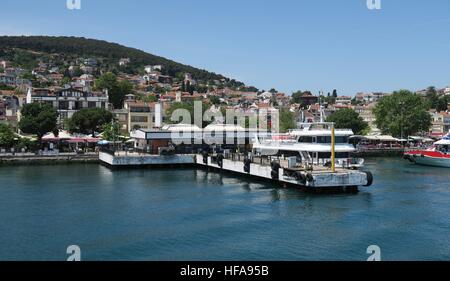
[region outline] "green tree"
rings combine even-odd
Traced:
[[[172,122],[171,117],[175,111],[179,109],[186,110],[188,111],[191,117],[190,123],[191,125],[194,121],[194,107],[192,103],[175,102],[167,109],[166,113],[169,118],[168,122],[169,121],[171,123],[178,123],[178,120]],[[179,120],[181,122],[186,122],[190,120],[188,120]]]
[[[68,129],[71,132],[79,133],[84,134],[92,134],[95,132],[100,132],[105,124],[111,122],[113,118],[112,113],[102,108],[92,108],[88,109],[83,109],[77,112],[67,121]]]
[[[361,118],[358,113],[351,109],[342,109],[335,112],[328,117],[326,121],[335,123],[335,127],[339,129],[351,129],[354,133],[359,135],[363,134],[369,128],[368,123]]]
[[[113,94],[111,102],[113,103],[116,108],[121,108],[126,95],[131,94],[132,94],[133,90],[133,85],[127,80],[122,80],[118,82],[117,87],[112,93]]]
[[[95,84],[95,88],[99,90],[107,89],[109,94],[109,99],[115,108],[120,108],[123,106],[123,102],[126,95],[131,94],[133,90],[133,86],[128,80],[124,80],[118,81],[116,76],[113,72],[109,72],[104,74],[97,79]]]
[[[103,127],[103,137],[101,137],[105,140],[112,141],[117,141],[119,137],[120,133],[120,127],[118,122],[112,122],[105,124]]]
[[[195,123],[194,122],[194,106],[193,102],[176,102],[172,103],[171,107],[166,110],[166,114],[169,118],[168,122],[171,123],[176,123],[183,122],[188,123],[189,120],[177,120],[174,121],[170,120],[174,111],[179,109],[186,110],[189,112],[191,118],[190,123],[191,124]],[[204,115],[204,114],[211,106],[211,104],[203,101],[202,106],[202,120]],[[210,123],[208,122],[203,121],[201,125],[206,126]]]
[[[292,92],[291,98],[293,103],[301,104],[301,99],[299,99],[303,96],[303,92],[301,91],[297,91],[293,93]]]
[[[335,88],[332,93],[332,97],[335,98],[339,97],[338,96],[337,91]]]
[[[15,135],[13,129],[8,125],[4,123],[0,123],[0,147],[10,147],[14,145]]]
[[[296,127],[296,125],[294,113],[286,109],[281,109],[280,112],[279,122],[280,132],[283,133],[284,133],[291,129],[295,129]]]
[[[57,122],[58,114],[56,110],[52,106],[48,104],[33,103],[24,105],[21,110],[21,119],[19,123],[19,127],[22,132],[30,134],[34,134],[38,136],[39,140],[47,133],[54,131],[57,126]]]
[[[221,103],[220,98],[216,96],[210,96],[210,98],[209,98],[211,103],[215,105],[220,105]]]
[[[450,96],[443,96],[439,98],[437,103],[436,110],[440,112],[441,111],[446,111],[450,102]]]
[[[376,118],[376,125],[383,133],[392,135],[398,137],[414,135],[419,132],[423,132],[428,131],[431,126],[431,117],[427,109],[427,105],[423,103],[423,101],[421,97],[406,90],[400,90],[387,97],[382,98],[378,103],[374,109],[374,113]]]
[[[72,80],[68,77],[63,77],[63,78],[60,82],[60,86],[63,87],[67,84],[69,84],[71,81]]]
[[[439,101],[439,97],[435,87],[433,86],[431,86],[427,88],[426,95],[426,100],[428,107],[433,109],[437,109]]]

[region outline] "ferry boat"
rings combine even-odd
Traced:
[[[332,145],[332,123],[319,122],[317,123],[299,123],[299,129],[290,130],[287,134],[280,134],[264,136],[256,136],[253,145],[253,153],[257,155],[275,155],[288,157],[295,156],[304,163],[308,163],[316,165],[331,165]],[[335,155],[335,165],[347,168],[361,168],[364,164],[364,159],[351,158],[351,153],[355,152],[356,148],[348,142],[350,136],[354,135],[353,131],[349,129],[336,129],[334,134],[335,138],[335,143],[334,147]]]
[[[441,167],[445,167],[450,168],[450,132],[442,139],[436,142],[435,142],[433,146],[426,150],[415,150],[404,153],[404,158],[416,164],[430,166]]]

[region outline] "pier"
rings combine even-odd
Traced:
[[[114,168],[122,167],[145,166],[164,166],[187,165],[195,165],[195,156],[188,154],[158,155],[148,154],[136,152],[116,151],[106,151],[104,150],[99,152],[99,159],[102,163]]]
[[[317,165],[298,165],[292,166],[290,159],[286,159],[270,157],[258,157],[235,153],[215,154],[210,155],[206,154],[192,154],[156,155],[132,152],[110,152],[100,151],[99,158],[101,162],[112,168],[141,166],[144,167],[170,167],[178,165],[202,168],[213,169],[222,172],[227,172],[242,176],[249,176],[256,179],[276,183],[283,187],[288,186],[303,189],[309,191],[349,191],[353,192],[358,191],[358,187],[363,186],[370,186],[373,181],[372,173],[362,171],[349,169],[344,167],[336,167],[334,172],[328,167]]]
[[[284,186],[291,186],[311,191],[357,191],[359,186],[370,186],[373,182],[373,177],[371,173],[367,172],[337,167],[333,173],[329,167],[317,165],[300,165],[293,167],[289,167],[289,159],[285,159],[268,157],[251,157],[241,154],[233,154],[225,155],[221,154],[209,156],[205,154],[203,155],[196,155],[196,161],[197,165],[205,167],[213,168],[219,171],[224,171],[242,175],[250,176],[264,180],[276,182]]]

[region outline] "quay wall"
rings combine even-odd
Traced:
[[[100,163],[98,155],[9,155],[7,156],[0,156],[0,165],[52,165],[74,163]]]

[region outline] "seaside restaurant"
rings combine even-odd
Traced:
[[[252,141],[256,134],[262,134],[256,129],[244,129],[242,126],[221,124],[213,124],[202,129],[195,125],[183,124],[165,125],[162,129],[139,129],[131,132],[130,136],[135,140],[135,149],[150,154],[160,154],[161,149],[172,147],[175,149],[175,153],[183,154],[198,153],[204,151],[208,151],[220,149],[227,149],[232,150],[247,151],[251,150]]]

